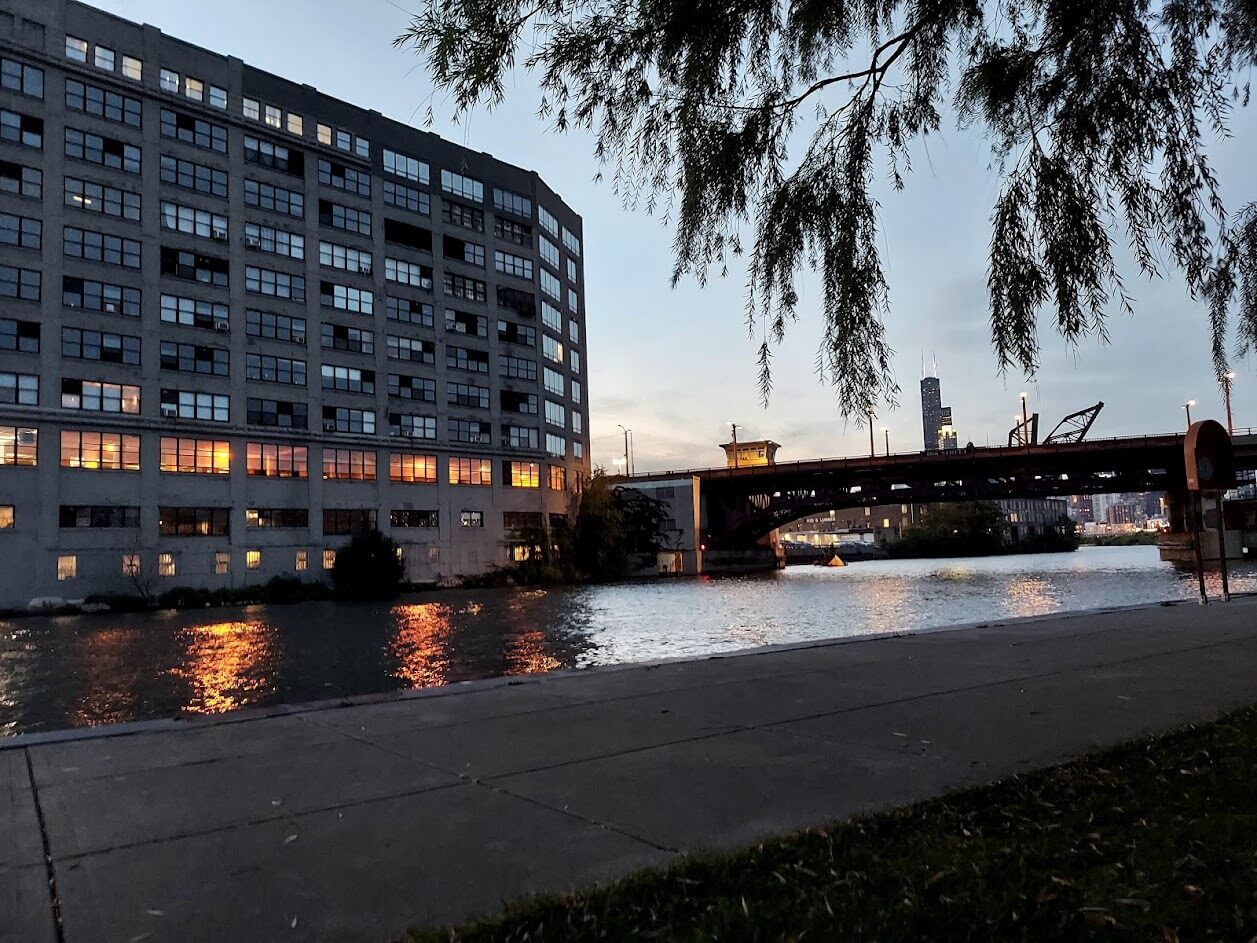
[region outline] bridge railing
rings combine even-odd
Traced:
[[[810,458],[765,465],[748,465],[735,468],[723,465],[639,473],[632,476],[616,475],[610,477],[626,480],[688,477],[715,472],[734,471],[760,472],[766,474],[799,466],[817,464],[862,465],[872,462],[888,461],[893,465],[897,459],[919,460],[923,457],[946,457],[954,453],[957,457],[981,454],[999,454],[1096,450],[1115,443],[1134,445],[1165,445],[1167,440],[1182,440],[1185,435],[1181,431],[1161,434],[1096,437],[1077,443],[1061,443],[1049,445],[974,446],[971,452],[966,446],[951,450],[896,452],[885,454]],[[1257,430],[1236,430],[1235,436],[1251,432],[1257,435]]]

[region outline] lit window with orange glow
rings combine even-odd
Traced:
[[[77,555],[59,555],[57,565],[57,577],[58,581],[68,581],[77,578]]]
[[[169,473],[229,475],[231,457],[230,442],[223,440],[207,440],[188,438],[162,437],[160,441],[160,471]]]
[[[513,462],[506,463],[509,475],[507,483],[509,487],[535,489],[540,487],[540,464],[535,462]]]
[[[294,568],[296,572],[304,572],[308,570],[308,551],[303,549],[295,552]]]
[[[215,552],[215,575],[228,575],[230,571],[230,552]]]
[[[548,485],[550,490],[559,492],[566,491],[566,470],[565,466],[559,465],[548,465]]]
[[[176,576],[176,564],[172,553],[165,552],[158,555],[158,574],[162,577],[172,577]]]
[[[334,569],[336,560],[336,550],[332,549],[324,549],[322,553],[323,570],[330,571]]]
[[[449,458],[449,484],[454,485],[465,485],[488,486],[492,485],[492,462],[487,459],[453,457]]]
[[[246,568],[249,570],[258,570],[261,566],[262,557],[261,550],[257,549],[246,550]]]

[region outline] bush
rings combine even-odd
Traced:
[[[355,536],[349,545],[338,550],[333,573],[333,582],[337,595],[345,598],[364,599],[393,598],[400,590],[404,570],[395,542],[376,529]]]

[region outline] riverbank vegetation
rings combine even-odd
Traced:
[[[1245,709],[1214,722],[1135,742],[1070,763],[895,811],[807,831],[733,854],[690,858],[666,871],[641,873],[603,888],[567,897],[518,903],[498,918],[460,928],[414,933],[410,943],[509,943],[590,940],[877,940],[883,943],[989,940],[1252,940],[1257,933],[1257,794],[1250,775],[1257,762],[1257,709]]]
[[[925,517],[905,529],[899,540],[884,543],[883,547],[892,558],[916,558],[993,555],[1074,551],[1080,545],[1075,523],[1063,516],[1055,528],[1031,535],[1014,538],[998,503],[980,501],[933,505]]]
[[[515,544],[526,549],[527,558],[511,566],[499,568],[484,576],[463,580],[464,586],[485,587],[509,585],[546,585],[612,581],[625,578],[641,567],[654,564],[656,554],[665,547],[670,518],[665,504],[635,489],[613,487],[606,476],[596,472],[587,483],[572,514],[566,519],[552,521],[548,530],[536,529],[517,532]]]
[[[1082,545],[1106,547],[1114,547],[1156,545],[1158,534],[1151,531],[1140,531],[1132,533],[1104,535],[1088,535],[1081,538]]]

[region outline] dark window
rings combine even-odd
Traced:
[[[229,353],[226,349],[200,345],[162,341],[160,347],[160,366],[162,370],[218,376],[229,376]]]
[[[439,510],[424,510],[400,509],[391,511],[390,518],[390,526],[401,528],[422,528],[435,529],[439,528]]]
[[[306,341],[306,320],[302,318],[251,309],[246,309],[246,333],[253,336],[305,345]]]
[[[228,260],[172,248],[161,247],[161,274],[223,288],[228,287],[229,275],[229,264]]]
[[[228,508],[173,507],[159,507],[159,535],[164,536],[229,536],[229,516],[230,512]]]
[[[487,326],[488,322],[485,316],[472,313],[445,309],[446,331],[474,337],[484,338],[488,336]]]
[[[162,136],[204,149],[225,154],[228,150],[228,133],[225,127],[164,108],[160,112]]]
[[[370,354],[374,353],[373,332],[367,330],[326,323],[322,323],[321,328],[321,340],[323,348]]]
[[[279,428],[306,429],[308,425],[308,404],[249,397],[247,401],[247,424]]]
[[[407,223],[386,218],[384,222],[385,241],[426,253],[432,251],[432,235],[430,230]]]
[[[41,150],[43,146],[44,126],[43,119],[0,108],[0,140],[19,144]],[[69,153],[67,137],[67,154]]]
[[[376,528],[377,512],[373,509],[323,509],[323,534],[328,535],[350,535],[372,531]]]
[[[367,198],[371,196],[371,175],[364,171],[349,167],[338,162],[320,158],[318,163],[319,183]],[[389,203],[386,184],[385,201]]]
[[[96,134],[68,127],[65,130],[65,157],[82,160],[129,173],[140,174],[142,165],[142,152],[140,147]]]
[[[7,246],[39,250],[42,246],[42,220],[5,213],[0,213],[0,246]]]
[[[389,396],[405,399],[428,402],[435,402],[435,381],[431,379],[404,375],[390,374],[388,378]]]
[[[136,507],[92,506],[75,506],[61,505],[59,511],[59,527],[64,528],[138,528],[140,524],[140,509]]]
[[[442,200],[442,218],[445,223],[478,232],[484,232],[484,212],[480,210],[447,200]]]
[[[444,289],[446,294],[455,297],[477,302],[484,302],[487,298],[487,285],[484,281],[451,273],[444,272]]]
[[[139,337],[68,327],[62,327],[62,356],[67,358],[100,361],[139,366],[141,362],[141,342]]]
[[[504,308],[515,311],[519,315],[527,317],[535,317],[537,308],[535,295],[533,293],[505,286],[498,286],[496,289],[498,306]]]
[[[251,164],[272,169],[300,178],[305,178],[304,156],[301,151],[246,135],[244,153],[245,162]]]
[[[87,113],[113,122],[125,124],[137,128],[141,127],[142,106],[140,100],[129,96],[71,79],[66,79],[65,102],[67,108]]]
[[[29,197],[35,199],[42,199],[43,189],[43,175],[41,169],[25,166],[17,163],[6,161],[0,161],[0,193]]]
[[[433,306],[430,304],[410,299],[386,296],[386,313],[387,319],[429,328],[434,326]]]
[[[42,100],[44,93],[44,70],[7,57],[0,57],[0,87]]]
[[[246,379],[252,381],[304,386],[307,382],[307,361],[269,355],[246,354]]]
[[[372,232],[372,217],[369,211],[356,209],[320,199],[319,204],[319,218],[320,224],[336,228],[361,235],[370,236]]]
[[[393,206],[423,215],[430,215],[430,198],[427,193],[405,185],[386,180],[383,183],[383,196],[385,204]]]
[[[74,227],[65,227],[63,231],[63,245],[64,255],[69,258],[77,258],[135,269],[139,269],[141,265],[141,245],[139,241]]]
[[[494,233],[497,238],[520,245],[533,246],[533,230],[532,226],[498,216],[494,217]]]
[[[39,271],[4,265],[0,265],[0,297],[14,298],[22,300],[39,301],[41,296],[41,275]]]
[[[228,197],[228,172],[167,155],[162,155],[160,159],[160,176],[162,182],[201,193],[223,198]]]
[[[141,198],[140,194],[72,177],[66,176],[63,183],[65,205],[88,212],[97,213],[137,222],[141,219]]]
[[[246,205],[299,218],[304,218],[304,197],[302,193],[247,178],[244,182],[244,201]]]
[[[517,344],[532,347],[536,345],[536,333],[533,327],[518,324],[499,319],[497,328],[498,332],[498,339],[503,342]]]
[[[67,276],[63,280],[63,303],[65,307],[111,314],[119,314],[130,317],[140,317],[142,296],[140,289],[127,287]]]
[[[14,351],[25,353],[38,353],[40,349],[40,322],[35,322],[4,318],[0,318],[0,350]]]
[[[309,524],[309,508],[246,508],[246,526],[261,528],[307,528]]]

